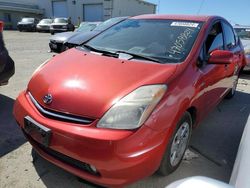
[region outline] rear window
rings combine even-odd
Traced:
[[[112,51],[114,52],[119,51],[125,51],[138,54],[155,58],[159,60],[164,63],[173,62],[178,62],[182,61],[186,58],[190,51],[194,43],[201,28],[203,23],[199,22],[188,21],[166,20],[160,20],[144,19],[140,20],[136,19],[128,19],[114,26],[107,30],[88,42],[88,44],[94,47],[99,49]]]
[[[55,20],[54,18],[54,23],[67,23],[69,21],[65,18],[56,18]]]

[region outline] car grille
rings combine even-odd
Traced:
[[[94,120],[95,119],[86,118],[81,116],[73,115],[65,113],[55,111],[48,109],[45,108],[40,105],[35,99],[29,91],[28,93],[30,98],[33,103],[39,112],[44,116],[48,118],[57,120],[67,122],[81,124],[91,124]]]
[[[52,27],[55,29],[62,29],[62,26],[60,25],[53,25]]]
[[[70,157],[61,153],[44,146],[36,141],[29,135],[23,130],[24,135],[28,138],[27,139],[34,143],[40,149],[47,154],[60,161],[69,165],[73,167],[87,172],[91,174],[96,176],[100,176],[100,174],[98,173],[94,173],[91,169],[89,164],[80,161]]]
[[[40,26],[41,29],[49,29],[51,27],[47,26]]]

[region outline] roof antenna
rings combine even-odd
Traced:
[[[205,1],[206,0],[202,0],[202,1],[199,8],[197,12],[197,15],[199,15]]]

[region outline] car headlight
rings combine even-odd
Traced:
[[[126,96],[116,103],[106,113],[97,124],[97,127],[101,128],[120,129],[135,129],[141,126],[147,119],[156,106],[163,96],[167,89],[167,85],[146,85],[148,86],[143,86],[135,90]]]
[[[63,29],[67,29],[67,26],[62,26]]]

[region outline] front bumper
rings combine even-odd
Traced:
[[[37,31],[42,31],[49,32],[50,31],[50,27],[48,26],[38,26],[36,27]]]
[[[17,26],[17,27],[19,30],[30,31],[34,30],[36,27],[35,25],[31,25],[27,24],[28,25],[22,24],[24,25],[20,24],[18,25]]]
[[[68,28],[50,28],[50,32],[56,33],[60,32],[64,32],[68,31]]]
[[[37,122],[52,130],[52,134],[48,149],[40,146],[42,145],[28,135],[26,135],[28,139],[38,153],[43,157],[49,161],[79,177],[100,185],[111,187],[123,186],[150,175],[158,169],[164,152],[167,140],[166,137],[166,131],[161,133],[145,126],[136,131],[111,130],[105,129],[98,129],[95,127],[97,120],[90,124],[82,126],[78,124],[68,123],[46,118],[39,113],[31,101],[26,93],[22,92],[17,99],[14,108],[14,115],[18,123],[23,130],[24,126],[24,117],[29,116]],[[90,164],[95,166],[99,173],[99,175],[94,175],[76,166],[53,155],[50,151],[54,152],[72,159],[72,161],[78,160],[84,164]]]

